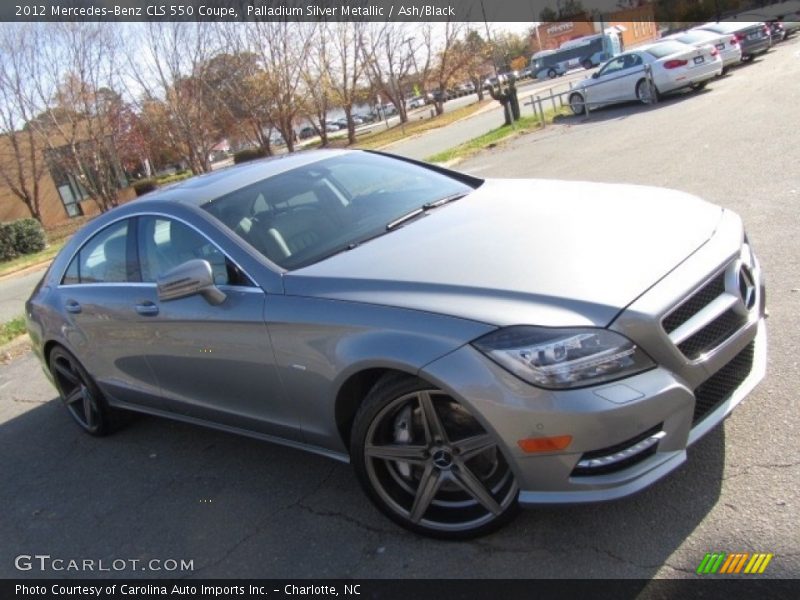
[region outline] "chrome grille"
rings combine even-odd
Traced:
[[[755,342],[751,342],[745,348],[723,367],[693,391],[696,399],[693,419],[693,426],[701,421],[733,393],[744,381],[750,373],[753,367]]]

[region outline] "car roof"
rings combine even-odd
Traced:
[[[201,206],[221,196],[273,176],[329,158],[355,152],[351,150],[308,150],[260,159],[222,169],[187,179],[155,192],[149,194],[145,197],[137,200],[137,204],[146,202],[167,200],[197,206]]]

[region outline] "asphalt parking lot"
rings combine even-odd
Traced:
[[[134,577],[510,577],[691,577],[706,552],[769,552],[775,555],[765,576],[800,577],[800,441],[795,378],[798,372],[797,338],[800,327],[800,250],[797,222],[800,205],[800,146],[796,132],[800,117],[800,36],[697,93],[682,94],[650,107],[634,105],[599,110],[587,121],[570,117],[543,131],[523,136],[464,162],[458,168],[480,176],[562,178],[659,185],[691,192],[741,213],[767,274],[770,342],[768,377],[728,420],[690,449],[688,464],[637,496],[606,504],[543,508],[523,513],[514,524],[489,537],[470,542],[446,543],[418,537],[391,524],[370,505],[348,466],[302,452],[187,425],[143,417],[112,437],[97,440],[81,433],[69,419],[30,352],[0,366],[0,506],[0,577],[92,576],[88,573],[17,571],[13,559],[20,554],[47,554],[60,558],[193,560],[193,572],[121,571],[116,575]]]

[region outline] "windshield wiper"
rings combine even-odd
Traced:
[[[390,231],[424,213],[426,210],[424,206],[415,209],[411,211],[388,223],[385,227],[386,231]]]
[[[462,198],[468,194],[465,193],[456,193],[424,204],[424,205],[409,212],[392,221],[386,225],[386,230],[389,231],[421,215],[429,210],[433,209],[448,203]]]
[[[468,194],[461,192],[459,193],[453,194],[431,202],[424,204],[422,208],[425,210],[427,210],[441,206],[450,202],[458,200],[462,198]]]

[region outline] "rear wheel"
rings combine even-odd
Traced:
[[[103,436],[113,432],[120,421],[120,413],[109,406],[100,390],[88,373],[75,357],[60,345],[52,350],[49,361],[50,370],[61,399],[70,415],[83,431],[94,436]]]
[[[594,67],[594,65],[590,59],[585,59],[582,64],[583,67],[588,70]]]
[[[548,70],[547,74],[550,79],[552,79],[556,77],[557,76],[557,72],[553,69],[552,68]]]
[[[574,115],[582,115],[585,111],[585,101],[582,95],[577,93],[573,93],[569,98],[570,108]]]
[[[451,397],[421,380],[410,377],[394,377],[378,383],[369,394],[357,414],[351,442],[351,457],[361,485],[378,508],[398,524],[413,531],[438,538],[463,539],[485,534],[501,526],[516,514],[518,489],[514,476],[496,441],[465,408]]]

